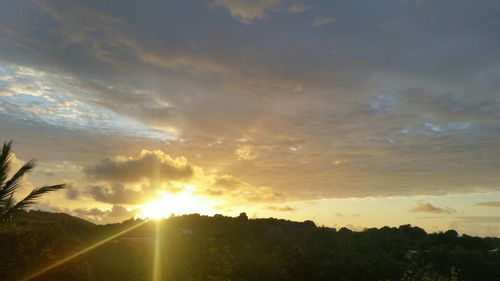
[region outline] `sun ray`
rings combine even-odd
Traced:
[[[104,239],[86,248],[68,256],[30,275],[20,281],[27,281],[32,280],[37,277],[44,274],[49,271],[66,263],[81,255],[90,251],[116,238],[142,225],[148,221],[143,221],[137,224],[136,224],[131,227],[119,232]]]
[[[155,245],[154,253],[153,270],[153,277],[152,281],[160,281],[161,279],[161,225],[159,225],[163,222],[159,219],[156,223]]]

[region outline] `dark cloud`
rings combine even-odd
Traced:
[[[489,201],[485,202],[479,202],[475,203],[475,206],[479,206],[494,207],[500,207],[500,201]]]
[[[186,158],[182,157],[172,158],[171,156],[160,151],[149,151],[143,150],[137,158],[118,158],[113,160],[107,159],[98,164],[88,168],[85,171],[90,177],[98,180],[102,180],[114,182],[129,183],[138,182],[146,179],[152,182],[159,182],[175,180],[187,180],[194,176],[195,168]]]
[[[107,223],[111,221],[122,220],[128,219],[134,216],[134,212],[128,210],[124,207],[120,205],[113,205],[110,210],[104,210],[97,208],[78,208],[71,211],[74,215],[84,218],[96,223]]]
[[[73,200],[77,200],[79,198],[80,192],[76,189],[72,187],[71,187],[67,189],[65,194],[67,199]]]
[[[111,211],[109,211],[108,215],[111,217],[122,217],[132,216],[133,213],[129,211],[124,207],[120,205],[113,205]]]
[[[92,217],[100,217],[107,213],[98,208],[84,209],[79,208],[74,210],[72,212],[78,216],[83,217],[91,216]]]
[[[237,188],[245,185],[246,184],[242,181],[230,175],[224,175],[216,177],[214,184],[214,186],[219,187],[221,187],[229,190],[233,189],[237,189]]]
[[[38,204],[37,202],[33,209],[43,211],[56,213],[69,212],[69,210],[68,209],[57,206],[54,206],[50,204],[43,202],[39,202]]]
[[[95,184],[97,185],[89,185],[87,193],[95,200],[97,201],[114,204],[140,204],[145,200],[143,191],[140,191],[129,189],[124,186],[120,184],[102,185]]]
[[[424,203],[420,202],[422,203],[418,203],[413,207],[411,208],[407,211],[418,213],[436,213],[449,214],[453,214],[457,212],[456,210],[448,207],[440,208],[442,207],[437,207],[429,203]]]
[[[270,210],[276,211],[289,212],[293,211],[297,211],[296,209],[289,206],[282,206],[284,207],[276,206],[268,206],[267,208]]]
[[[276,201],[287,197],[284,193],[274,191],[272,188],[264,186],[257,186],[230,175],[221,175],[223,176],[214,175],[213,184],[211,187],[203,189],[200,193],[207,195],[216,197],[217,196],[229,196],[238,199],[243,199],[250,202],[257,202]],[[275,210],[285,210],[281,208],[276,208]]]

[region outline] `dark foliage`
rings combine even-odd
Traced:
[[[147,222],[133,230],[36,278],[35,280],[59,281],[100,280],[152,280],[155,245],[158,245],[162,280],[278,280],[471,280],[500,280],[500,256],[490,249],[500,248],[500,239],[460,236],[454,231],[428,234],[420,228],[404,225],[397,228],[386,227],[359,232],[315,226],[313,222],[296,222],[273,219],[248,219],[243,215],[236,217],[187,215],[156,222]],[[16,228],[0,231],[0,280],[17,280],[85,247],[141,222],[131,219],[120,224],[96,225],[68,215],[32,211],[18,213],[15,217]],[[156,244],[156,233],[160,233],[159,244]]]

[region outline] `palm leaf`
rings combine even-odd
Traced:
[[[35,160],[32,160],[26,163],[8,180],[7,179],[9,175],[11,166],[10,163],[13,155],[11,149],[12,141],[4,142],[0,157],[0,220],[2,220],[14,212],[23,210],[34,204],[41,196],[49,192],[65,188],[64,184],[40,187],[33,190],[23,199],[16,203],[13,197],[14,193],[20,188],[22,181],[24,175],[36,166]]]
[[[58,184],[60,185],[45,186],[37,188],[30,192],[27,196],[12,207],[8,209],[6,213],[4,213],[4,215],[8,214],[12,212],[23,210],[35,203],[35,201],[41,197],[43,195],[47,193],[65,188],[67,186],[64,184]]]
[[[13,141],[8,141],[10,142],[4,142],[3,146],[2,153],[0,156],[0,185],[1,187],[7,178],[10,171],[10,160],[12,156],[11,148],[12,142]]]
[[[0,190],[0,201],[3,200],[9,196],[16,192],[20,185],[23,177],[25,173],[29,172],[31,170],[36,166],[36,162],[35,160],[31,160],[23,165],[5,184]]]

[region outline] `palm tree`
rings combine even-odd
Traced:
[[[12,141],[4,142],[2,151],[0,157],[0,221],[2,221],[9,217],[14,213],[25,209],[33,204],[43,195],[49,192],[65,188],[64,184],[53,185],[49,186],[44,186],[33,189],[25,198],[17,202],[13,197],[14,193],[21,187],[23,175],[36,167],[36,161],[32,160],[26,163],[8,180],[8,175],[10,174],[11,168],[12,150],[11,152]]]

